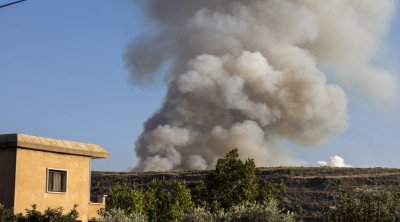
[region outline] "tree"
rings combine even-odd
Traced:
[[[193,200],[192,202],[190,191],[184,183],[175,181],[172,186],[168,186],[165,182],[153,181],[149,188],[145,194],[145,210],[147,214],[150,221],[182,221],[185,214],[192,211],[194,207]]]
[[[124,210],[128,214],[135,212],[139,213],[143,212],[144,206],[144,193],[138,189],[134,189],[137,187],[132,188],[127,185],[129,184],[123,183],[118,183],[110,189],[108,193],[109,195],[107,199],[106,210],[115,209],[120,209]]]
[[[118,184],[110,189],[106,212],[115,209],[121,209],[124,211],[112,211],[117,213],[115,217],[122,214],[126,213],[127,218],[132,214],[143,213],[149,221],[155,222],[162,221],[206,221],[213,217],[217,221],[229,221],[224,219],[219,220],[220,215],[241,215],[238,220],[245,221],[254,214],[258,214],[255,218],[261,218],[272,212],[270,209],[277,209],[275,205],[268,204],[276,200],[278,193],[282,191],[283,187],[269,182],[265,182],[260,185],[258,183],[258,171],[255,165],[254,160],[250,159],[243,161],[239,159],[238,148],[228,152],[225,158],[217,160],[216,170],[211,172],[206,178],[204,182],[200,182],[190,190],[185,183],[175,181],[171,182],[154,180],[147,189],[139,190],[135,188],[131,188],[126,184]],[[237,213],[234,209],[239,209],[244,210]],[[275,210],[278,215],[281,211]],[[193,194],[195,201],[191,198]],[[198,208],[195,209],[195,202]],[[281,218],[286,218],[283,214]]]
[[[218,160],[216,166],[216,170],[207,176],[205,182],[206,188],[208,195],[208,201],[214,210],[219,208],[228,209],[233,206],[246,201],[255,201],[258,195],[258,185],[257,183],[258,173],[253,159],[249,159],[244,162],[239,159],[238,149],[236,148],[227,153],[227,155],[223,158]]]

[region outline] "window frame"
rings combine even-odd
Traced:
[[[59,194],[67,194],[68,190],[68,170],[64,169],[54,168],[46,168],[46,193]],[[65,173],[65,191],[53,191],[49,190],[49,183],[50,175],[50,171],[56,171]]]

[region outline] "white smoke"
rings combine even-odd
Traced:
[[[334,0],[330,1],[298,0],[147,0],[138,2],[149,17],[153,20],[158,31],[151,36],[143,36],[132,43],[125,56],[127,68],[131,70],[133,80],[137,83],[151,80],[165,64],[170,63],[171,68],[166,78],[168,82],[168,91],[163,106],[145,123],[144,131],[135,144],[139,162],[137,170],[166,170],[178,168],[207,169],[214,167],[216,160],[234,147],[238,147],[242,158],[255,158],[256,163],[263,166],[293,164],[293,158],[279,148],[279,141],[287,140],[302,146],[314,146],[326,143],[332,134],[344,131],[347,125],[347,105],[345,93],[339,86],[328,83],[327,78],[321,67],[343,83],[380,101],[390,102],[396,99],[398,83],[391,72],[370,65],[370,61],[389,27],[394,7],[394,0]]]
[[[344,160],[344,159],[339,156],[335,155],[332,157],[330,157],[328,162],[324,161],[317,161],[320,166],[325,167],[352,167],[351,165],[347,165]]]

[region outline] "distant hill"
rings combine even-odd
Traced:
[[[394,190],[399,189],[400,181],[400,169],[376,168],[334,168],[322,167],[318,168],[294,167],[278,167],[274,168],[260,168],[260,179],[276,183],[282,183],[286,186],[286,190],[278,197],[285,208],[294,211],[298,214],[299,218],[305,221],[318,221],[317,219],[321,214],[321,208],[335,205],[335,198],[337,198],[341,191],[351,191],[357,188],[378,188],[388,190]],[[185,180],[189,187],[195,187],[210,171],[170,171],[166,172],[92,172],[92,194],[96,195],[107,193],[108,189],[118,182],[136,183],[140,186],[145,186],[155,179],[162,180],[175,180],[173,179]]]

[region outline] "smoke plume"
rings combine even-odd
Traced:
[[[332,157],[330,157],[328,162],[324,161],[318,161],[318,164],[323,167],[351,167],[351,165],[347,165],[342,157],[335,155]]]
[[[394,9],[394,0],[339,0],[325,1],[303,0],[138,0],[137,3],[151,20],[156,31],[149,35],[138,38],[131,44],[125,56],[127,68],[131,71],[134,82],[139,84],[151,81],[165,66],[170,68],[166,76],[168,91],[162,106],[145,124],[143,132],[136,142],[136,151],[139,161],[136,170],[203,169],[214,168],[217,159],[234,147],[238,147],[242,158],[255,158],[256,164],[263,166],[293,164],[293,158],[280,148],[280,143],[286,140],[302,146],[314,146],[326,143],[332,135],[344,131],[347,125],[347,106],[346,95],[341,87],[326,81],[329,76],[339,84],[363,92],[377,100],[389,103],[396,99],[398,85],[395,76],[389,72],[371,64],[371,60],[376,52],[382,38],[389,29]]]

